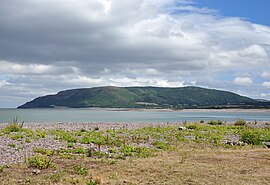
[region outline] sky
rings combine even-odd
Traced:
[[[170,87],[197,86],[231,91],[246,96],[259,99],[270,99],[270,12],[265,8],[270,7],[270,0],[236,0],[127,0],[2,0],[0,8],[0,108],[16,107],[39,96],[56,93],[61,90],[100,86],[149,86]]]

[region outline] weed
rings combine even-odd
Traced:
[[[55,184],[55,183],[59,183],[61,180],[63,176],[63,174],[59,172],[51,174],[47,176],[46,175],[46,179],[50,180],[51,182]]]
[[[153,149],[150,149],[146,147],[137,147],[136,150],[136,155],[139,157],[146,158],[154,156],[154,152]]]
[[[136,151],[135,147],[131,146],[124,146],[121,148],[121,152],[122,152],[124,156],[131,156],[134,154],[132,153]]]
[[[117,152],[116,148],[109,148],[108,151],[110,153],[116,153]]]
[[[70,148],[74,148],[74,143],[68,143],[67,147]]]
[[[88,183],[87,181],[87,185],[97,185],[97,181],[96,183],[95,179],[93,179],[92,175],[91,178],[90,178]]]
[[[7,167],[4,165],[0,165],[0,173],[3,173],[5,168]]]
[[[53,162],[51,158],[46,157],[39,155],[38,155],[31,157],[27,158],[27,160],[26,161],[29,167],[34,167],[40,169],[46,169],[50,167],[55,167],[55,163]]]
[[[166,143],[162,141],[155,141],[151,144],[154,146],[158,149],[165,150],[167,150],[169,147],[168,143]]]
[[[108,154],[98,151],[97,151],[93,148],[89,147],[91,148],[86,149],[86,157],[98,157],[96,158],[108,157]]]
[[[28,138],[26,138],[25,141],[27,143],[31,143],[31,140]]]
[[[12,143],[8,144],[9,147],[15,148],[16,146],[16,144]]]
[[[43,154],[47,156],[52,156],[55,152],[56,151],[48,149],[42,148],[34,148],[34,152],[37,153]]]
[[[70,159],[75,158],[71,156],[73,155],[62,153],[64,154],[60,154],[60,157],[63,159]]]
[[[79,154],[85,154],[86,152],[84,148],[80,147],[79,147],[74,150],[73,151],[74,153]]]
[[[58,130],[52,130],[51,133],[53,135],[55,135],[55,139],[58,140],[63,141],[67,141],[69,143],[76,143],[78,142],[78,138],[75,135],[75,134],[70,131],[61,130],[57,129]]]
[[[23,136],[21,132],[19,132],[15,134],[10,136],[11,139],[14,140],[19,140],[23,139]]]
[[[74,166],[74,168],[73,168],[75,173],[79,175],[87,175],[89,170],[82,164]]]
[[[45,138],[46,136],[46,132],[41,130],[36,130],[36,136],[40,138]]]

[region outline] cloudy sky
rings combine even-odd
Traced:
[[[76,88],[111,85],[120,86],[149,86],[178,87],[192,85],[231,91],[254,98],[270,99],[270,13],[266,8],[270,7],[270,0],[217,0],[95,0],[1,0],[0,13],[0,107],[16,107],[38,96],[55,93],[61,90]]]

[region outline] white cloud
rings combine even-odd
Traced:
[[[265,78],[269,78],[270,80],[270,72],[264,71],[261,76]]]
[[[270,93],[267,94],[263,93],[262,92],[261,97],[266,98],[270,97]]]
[[[253,45],[249,46],[245,48],[240,51],[239,50],[239,55],[243,57],[249,57],[254,58],[263,57],[261,58],[267,57],[267,54],[265,50],[262,46],[256,45]]]
[[[251,78],[249,77],[236,77],[233,81],[234,84],[242,86],[249,86],[253,84],[253,82]]]
[[[9,83],[3,80],[0,80],[0,88],[5,86],[6,85],[10,84]]]
[[[270,88],[270,82],[263,82],[262,86],[263,85],[265,87]]]

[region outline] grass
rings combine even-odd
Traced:
[[[72,160],[61,160],[56,157],[55,161],[57,164],[56,173],[49,169],[44,171],[39,175],[31,175],[26,166],[14,166],[9,169],[5,169],[6,173],[2,173],[1,179],[4,185],[9,183],[13,179],[20,179],[25,180],[25,175],[31,177],[31,184],[83,184],[94,183],[98,184],[97,177],[106,184],[230,184],[269,184],[270,180],[269,173],[270,167],[269,154],[269,150],[262,148],[226,148],[198,143],[184,143],[179,143],[178,147],[173,150],[160,151],[154,156],[146,158],[138,158],[131,160],[119,160],[115,163],[111,164],[109,159],[103,160],[96,160],[92,158],[80,158]],[[83,166],[79,165],[83,159]],[[89,168],[91,172],[86,173]]]
[[[270,141],[270,128],[250,128],[247,126],[237,125],[233,125],[193,123],[194,124],[185,124],[186,130],[179,130],[176,125],[151,126],[130,130],[124,128],[116,130],[106,130],[96,129],[90,130],[82,129],[73,131],[57,130],[28,130],[24,128],[16,132],[1,132],[7,136],[15,139],[19,138],[20,142],[24,142],[42,138],[53,137],[63,143],[65,148],[57,150],[52,150],[48,148],[34,148],[35,155],[26,159],[26,165],[13,165],[9,168],[5,168],[1,173],[0,180],[6,184],[11,184],[18,179],[26,184],[30,180],[29,184],[100,184],[103,182],[106,184],[237,184],[270,184],[270,178],[267,172],[270,170],[270,160],[269,149],[264,148],[262,143],[266,141]],[[232,139],[237,136],[243,142],[248,146],[234,146],[228,145],[223,141]],[[42,170],[41,174],[33,176],[31,172],[32,167]]]
[[[85,166],[86,165],[81,164],[80,165],[76,165],[72,168],[74,168],[74,173],[80,175],[87,175],[89,171]]]

